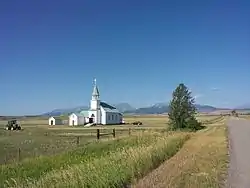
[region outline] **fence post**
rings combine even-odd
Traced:
[[[21,148],[18,148],[18,161],[22,160],[21,159]]]
[[[129,135],[131,135],[131,128],[129,128]]]
[[[100,129],[97,129],[97,138],[99,141],[100,137]]]
[[[80,139],[78,135],[77,137],[77,145],[81,144],[80,143]]]
[[[115,139],[116,134],[115,136],[115,129],[113,129],[113,136]]]

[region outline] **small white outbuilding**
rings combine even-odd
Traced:
[[[62,125],[63,124],[62,119],[61,119],[58,117],[50,117],[49,120],[49,125]]]
[[[83,114],[77,113],[72,113],[69,117],[69,124],[70,126],[83,125],[85,124],[85,116]]]

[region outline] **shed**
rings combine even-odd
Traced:
[[[83,114],[79,113],[72,113],[71,115],[70,113],[69,120],[69,125],[71,126],[80,125],[84,125],[85,123],[85,116]]]
[[[49,125],[62,125],[63,124],[62,119],[61,119],[58,117],[53,117],[53,116],[49,118]]]

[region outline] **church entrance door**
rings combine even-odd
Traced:
[[[93,123],[93,118],[89,118],[89,123]]]

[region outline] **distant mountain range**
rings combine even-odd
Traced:
[[[250,109],[250,103],[246,103],[248,104],[241,105],[236,108],[237,109]]]
[[[53,110],[53,111],[42,114],[42,116],[57,116],[64,115],[68,115],[74,112],[79,112],[84,110],[88,110],[90,108],[87,106],[81,106],[73,108],[57,109]]]
[[[146,107],[136,108],[127,103],[121,103],[117,104],[112,105],[117,108],[119,111],[125,114],[161,114],[166,113],[170,110],[169,109],[168,103],[157,103],[153,105]],[[79,112],[83,110],[87,110],[90,108],[87,106],[78,106],[80,107],[61,109],[56,109],[50,112],[42,114],[44,116],[53,116],[68,115],[71,113],[75,112]],[[196,107],[199,112],[207,113],[212,112],[219,110],[230,110],[230,108],[219,108],[207,105],[204,105],[196,104]],[[249,110],[250,112],[250,104],[249,106],[245,105],[244,108],[237,108],[237,110]]]
[[[141,114],[161,114],[166,113],[170,110],[169,109],[168,103],[158,103],[148,107],[138,108],[134,110],[130,111],[124,111],[124,113]],[[207,105],[203,105],[195,104],[196,107],[199,112],[212,112],[220,109],[217,108],[212,106]]]

